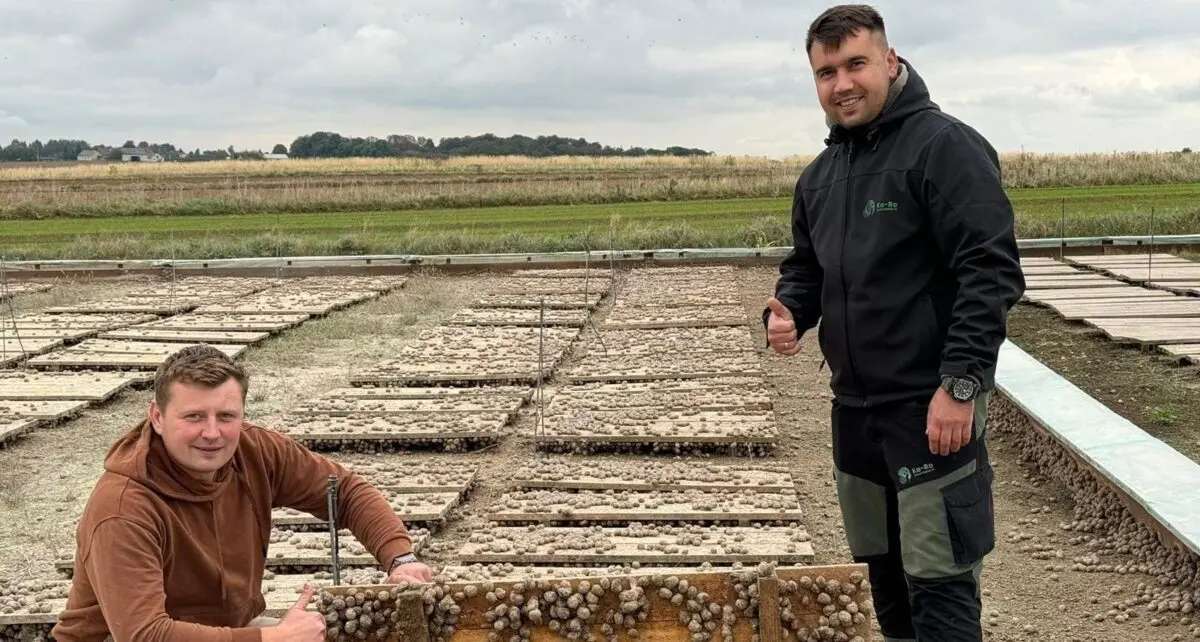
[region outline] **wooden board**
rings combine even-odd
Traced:
[[[754,351],[756,346],[747,326],[694,327],[618,330],[607,329],[598,333],[586,332],[581,334],[581,343],[589,354],[606,352],[620,354],[652,354],[700,351]]]
[[[717,305],[693,306],[682,308],[669,305],[653,306],[639,306],[623,305],[619,300],[600,326],[605,329],[663,328],[684,327],[733,326],[744,326],[748,321],[745,309],[740,305]]]
[[[46,353],[63,345],[63,341],[59,339],[50,339],[24,338],[18,339],[0,338],[0,366],[9,366],[23,361],[29,357]]]
[[[698,489],[647,491],[571,491],[552,489],[532,489],[507,492],[492,505],[486,517],[491,521],[501,523],[544,523],[623,524],[661,522],[738,523],[742,524],[799,522],[804,516],[794,490],[772,493],[712,493]]]
[[[1087,273],[1085,271],[1075,267],[1059,263],[1061,264],[1050,264],[1031,266],[1022,266],[1022,272],[1026,277],[1035,276],[1057,275],[1061,274],[1072,275]]]
[[[76,329],[107,330],[153,321],[159,317],[153,314],[131,313],[102,313],[92,314],[78,313],[46,314],[31,314],[0,319],[0,327],[9,328]]]
[[[59,351],[31,358],[27,362],[30,366],[40,368],[83,368],[87,369],[104,368],[157,369],[170,355],[190,344],[161,344],[171,346],[170,350],[133,346],[122,349],[115,346],[102,346],[93,350],[86,341]],[[244,345],[213,345],[219,350],[235,358],[248,348]]]
[[[598,305],[603,296],[599,293],[579,294],[558,294],[536,295],[521,293],[497,293],[483,295],[470,303],[471,307],[486,308],[526,308],[539,309],[543,306],[547,309],[593,309]]]
[[[404,275],[320,275],[316,276],[301,277],[294,279],[285,279],[279,285],[286,288],[290,287],[306,291],[330,290],[335,291],[371,291],[381,293],[387,293],[403,287],[410,278]]]
[[[447,325],[461,326],[551,326],[582,327],[588,319],[588,311],[581,309],[514,309],[469,307],[460,310],[446,321]]]
[[[4,416],[43,421],[56,421],[76,415],[90,405],[90,401],[82,400],[22,400],[0,399],[0,416]]]
[[[664,379],[685,379],[738,376],[763,376],[762,366],[756,354],[745,352],[711,352],[707,353],[682,353],[663,358],[649,358],[640,355],[630,356],[610,353],[607,357],[593,353],[587,358],[564,369],[561,374],[568,382],[609,381],[648,381]]]
[[[1126,279],[1134,282],[1157,281],[1163,282],[1178,281],[1192,281],[1200,279],[1200,263],[1191,263],[1187,265],[1171,264],[1157,264],[1122,267],[1110,267],[1105,270],[1106,273],[1118,278]]]
[[[141,327],[134,327],[100,333],[99,338],[104,339],[150,341],[163,342],[196,343],[237,344],[253,345],[265,340],[270,337],[271,333],[263,331],[255,332],[227,332],[160,329]]]
[[[381,295],[376,291],[353,291],[331,290],[301,291],[283,291],[278,288],[245,297],[198,307],[195,311],[202,314],[245,314],[249,315],[272,314],[303,314],[320,316]]]
[[[91,328],[46,328],[35,326],[23,326],[15,328],[11,326],[0,328],[0,335],[13,340],[17,337],[23,339],[56,339],[65,342],[72,342],[98,335],[102,330]]]
[[[19,437],[39,426],[42,422],[35,419],[25,419],[14,417],[10,417],[0,416],[0,446],[11,440]]]
[[[405,457],[390,456],[385,459],[377,455],[342,453],[329,453],[327,458],[362,476],[377,489],[394,493],[455,493],[462,499],[475,484],[479,468],[478,464],[453,459],[454,455],[438,456],[418,461]]]
[[[558,527],[538,525],[523,527],[493,527],[486,532],[471,535],[458,553],[459,563],[505,563],[560,565],[601,565],[630,563],[679,565],[684,564],[731,564],[739,562],[753,564],[768,561],[784,564],[804,564],[813,562],[814,555],[810,537],[803,526],[723,527],[675,526],[635,526],[616,528],[590,527]]]
[[[721,443],[758,442],[773,443],[778,436],[774,415],[769,411],[739,410],[710,411],[700,410],[674,410],[667,412],[657,409],[634,408],[622,410],[578,411],[572,410],[557,414],[546,414],[544,418],[544,433],[538,440],[562,441],[584,440],[616,443],[665,442],[698,442]]]
[[[136,313],[141,313],[164,316],[186,312],[196,307],[201,302],[178,298],[172,302],[168,297],[155,298],[135,297],[117,297],[109,299],[47,308],[43,312],[47,314],[64,314],[68,313],[79,314]]]
[[[189,331],[268,332],[280,332],[297,326],[311,318],[310,314],[263,314],[249,315],[194,313],[194,312],[157,321],[140,324],[140,328],[185,330]]]
[[[150,381],[153,373],[107,372],[31,372],[27,371],[7,372],[0,371],[0,399],[13,400],[54,400],[77,399],[98,402],[106,401],[131,385]]]
[[[1065,263],[1095,268],[1102,268],[1113,266],[1141,265],[1149,262],[1160,263],[1191,263],[1186,259],[1167,253],[1137,253],[1135,254],[1104,254],[1082,255],[1071,255],[1064,257]]]
[[[364,440],[377,441],[408,441],[494,438],[501,435],[511,419],[509,413],[480,413],[476,414],[452,413],[413,413],[401,416],[359,417],[323,417],[318,415],[295,417],[285,420],[276,430],[304,443],[319,441],[331,442]]]
[[[614,271],[608,268],[588,267],[590,268],[541,268],[519,269],[512,271],[508,275],[515,278],[530,279],[536,278],[541,279],[550,278],[573,279],[581,279],[585,278],[593,279],[610,280],[614,275]]]
[[[332,570],[330,537],[328,532],[298,532],[273,528],[264,568],[286,573],[297,567],[309,569]],[[379,564],[365,547],[346,529],[340,529],[339,534],[339,563],[344,567],[371,567]],[[420,552],[428,542],[430,535],[428,529],[414,528],[408,530],[413,542],[414,552]],[[55,562],[56,569],[70,576],[74,569],[73,552]]]
[[[1117,284],[1111,287],[1106,287],[1071,289],[1056,289],[1034,290],[1026,293],[1023,298],[1028,301],[1039,303],[1074,301],[1098,301],[1102,300],[1123,301],[1134,299],[1163,299],[1174,295],[1169,292],[1125,284]]]
[[[1092,318],[1087,320],[1088,324],[1104,333],[1110,340],[1147,345],[1163,345],[1200,343],[1200,319],[1190,318]]]
[[[720,410],[737,409],[770,410],[774,405],[762,379],[751,377],[727,379],[706,379],[675,381],[593,383],[576,384],[556,389],[547,395],[550,399],[546,410],[552,414],[571,410],[612,410],[632,408],[653,408],[665,412],[672,410]]]
[[[1180,362],[1189,363],[1200,363],[1200,340],[1195,343],[1168,345],[1163,345],[1161,349],[1165,353],[1174,357]]]
[[[1026,279],[1026,290],[1087,288],[1096,287],[1111,287],[1120,282],[1108,277],[1093,275],[1070,277],[1053,276],[1049,277],[1030,277]]]
[[[1168,300],[1146,299],[1133,302],[1081,302],[1059,303],[1052,306],[1064,318],[1068,320],[1098,319],[1105,318],[1127,318],[1200,317],[1200,299],[1180,298],[1176,300]]]
[[[350,385],[418,385],[487,383],[492,384],[533,384],[539,379],[548,378],[555,368],[557,360],[548,358],[540,369],[536,361],[528,363],[516,363],[509,361],[472,362],[468,360],[453,362],[444,361],[421,364],[398,362],[386,362],[375,367],[364,369],[350,376]]]
[[[533,388],[526,386],[478,386],[462,388],[458,387],[404,387],[386,386],[376,387],[362,386],[358,387],[335,388],[326,393],[322,398],[347,400],[370,399],[432,400],[459,399],[470,399],[485,400],[514,398],[527,402],[534,392]]]
[[[770,493],[795,490],[795,482],[790,473],[763,466],[734,466],[692,461],[675,461],[643,458],[631,460],[593,459],[584,460],[576,457],[546,457],[518,468],[512,480],[513,486],[519,489],[541,488],[567,490],[584,490],[645,491],[678,489],[711,492],[749,492]]]
[[[67,349],[82,352],[110,354],[141,354],[170,355],[200,343],[161,342],[151,341],[119,340],[97,338],[86,340]],[[217,349],[232,357],[236,357],[246,350],[248,346],[240,344],[206,344]]]
[[[379,489],[395,512],[409,528],[414,524],[426,525],[443,524],[450,510],[459,504],[460,496],[459,492],[440,492],[400,493]],[[272,525],[284,529],[311,528],[327,528],[328,522],[307,513],[289,508],[274,508],[272,512]]]
[[[1144,283],[1145,286],[1158,289],[1176,294],[1192,296],[1200,295],[1200,280],[1189,280],[1187,281],[1151,281]]]
[[[350,399],[334,397],[325,397],[301,403],[288,412],[293,415],[312,415],[364,417],[371,416],[404,415],[415,413],[481,413],[488,414],[503,413],[511,415],[517,412],[525,402],[520,396],[469,397],[461,396],[430,399],[392,399],[364,398]]]

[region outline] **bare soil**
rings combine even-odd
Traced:
[[[1117,600],[1136,594],[1138,583],[1155,583],[1153,577],[1072,571],[1072,559],[1091,554],[1093,549],[1067,541],[1076,535],[1059,527],[1076,519],[1072,491],[1026,463],[1012,437],[996,433],[991,442],[996,475],[997,545],[984,570],[987,640],[1125,641],[1140,642],[1191,638],[1191,625],[1150,626],[1148,616],[1124,623],[1092,620]],[[144,416],[150,392],[138,390],[58,427],[40,430],[0,452],[0,578],[54,577],[53,559],[73,547],[73,526],[98,475],[107,445]],[[244,360],[252,375],[248,417],[268,425],[296,402],[344,385],[354,368],[384,359],[424,328],[441,322],[472,297],[487,277],[417,277],[396,293],[311,322],[248,352]],[[746,311],[767,375],[782,436],[781,448],[769,461],[785,463],[797,481],[818,564],[849,562],[832,476],[829,413],[828,368],[818,369],[821,359],[814,335],[806,336],[802,354],[787,359],[766,351],[758,314],[775,281],[774,268],[746,268],[739,272]],[[380,454],[400,468],[417,459],[446,458],[479,463],[479,484],[424,555],[436,566],[455,563],[455,553],[470,533],[486,527],[486,511],[508,489],[513,470],[540,457],[531,440],[536,413],[526,408],[510,438],[470,454]],[[1014,315],[1014,338],[1027,349],[1043,343],[1044,354],[1064,356],[1050,365],[1071,375],[1085,362],[1069,355],[1104,347],[1090,344],[1067,325],[1022,309]],[[1138,385],[1114,383],[1114,353],[1093,352],[1117,395],[1139,408],[1166,404],[1168,397],[1152,403],[1132,394]],[[1036,543],[1048,547],[1053,560],[1036,560],[1027,549]],[[1181,405],[1178,421],[1196,422],[1194,405]],[[745,457],[710,457],[710,461],[729,464],[746,463]],[[622,459],[618,454],[579,457],[581,467],[593,458]],[[1161,372],[1148,364],[1132,376]],[[1190,423],[1180,423],[1174,433],[1180,440]],[[582,341],[594,339],[593,329],[584,328]],[[1124,352],[1122,356],[1136,363],[1142,356]],[[1145,414],[1133,419],[1150,430]]]

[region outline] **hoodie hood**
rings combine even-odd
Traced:
[[[932,101],[927,86],[924,81],[908,61],[900,56],[898,77],[890,85],[888,95],[880,114],[873,120],[866,124],[849,130],[826,116],[826,123],[830,128],[830,135],[826,142],[827,146],[863,133],[869,138],[874,138],[881,134],[881,130],[901,121],[911,114],[928,109],[939,109],[938,105]]]
[[[198,502],[210,502],[222,493],[234,477],[234,469],[239,459],[239,453],[235,453],[234,458],[217,472],[213,480],[207,481],[193,477],[170,457],[161,438],[151,427],[149,420],[143,420],[140,424],[129,431],[110,447],[104,461],[104,470],[127,477],[162,495],[181,501]]]

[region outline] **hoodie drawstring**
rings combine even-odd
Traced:
[[[214,535],[218,558],[218,568],[223,569],[224,567],[221,543],[221,534],[216,507],[216,500],[214,499],[210,504],[213,519]],[[222,606],[227,608],[227,586],[224,572],[219,572],[221,591]]]

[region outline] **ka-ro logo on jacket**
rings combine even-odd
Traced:
[[[893,201],[876,201],[872,199],[867,201],[863,211],[863,216],[868,218],[877,213],[890,211],[894,211],[898,209],[898,204]]]

